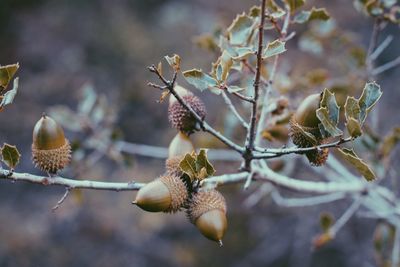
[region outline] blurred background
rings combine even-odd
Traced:
[[[229,26],[237,14],[246,11],[259,1],[221,0],[161,1],[113,0],[2,0],[0,4],[0,64],[4,65],[20,62],[20,89],[13,105],[8,106],[0,115],[0,141],[17,145],[22,155],[17,171],[40,174],[31,163],[30,149],[33,126],[43,112],[56,112],[71,119],[67,114],[83,106],[82,102],[93,92],[101,98],[102,110],[109,118],[95,130],[111,129],[106,136],[133,142],[167,147],[176,132],[170,128],[166,117],[167,103],[156,103],[160,96],[159,91],[146,85],[148,81],[157,81],[145,67],[159,62],[166,55],[179,54],[182,59],[182,69],[201,68],[208,72],[217,54],[208,52],[197,45],[194,37],[206,33],[214,33]],[[317,250],[312,248],[312,238],[320,232],[319,219],[321,212],[328,211],[337,219],[350,203],[344,201],[308,208],[285,208],[276,206],[267,196],[251,207],[245,205],[247,197],[258,188],[255,183],[245,192],[240,185],[231,185],[220,188],[227,199],[229,227],[222,248],[200,235],[195,227],[186,220],[184,213],[173,215],[147,213],[130,205],[135,193],[127,192],[75,191],[56,212],[50,211],[64,193],[63,188],[0,181],[0,267],[95,266],[287,266],[375,266],[372,237],[376,221],[355,217],[347,224],[334,241]],[[150,181],[164,172],[164,160],[118,154],[113,157],[102,157],[87,169],[75,164],[61,174],[68,177],[113,181]],[[309,28],[302,25],[293,27],[297,34],[288,47],[288,53],[280,67],[290,76],[303,78],[309,69],[325,66],[331,78],[351,74],[348,68],[337,68],[344,51],[339,45],[321,53],[318,47],[311,52],[304,48],[302,33]],[[367,47],[372,27],[372,21],[356,11],[349,0],[325,1],[308,1],[307,6],[325,7],[335,19],[335,28],[345,30],[337,38],[345,36],[358,45],[361,51]],[[395,85],[399,83],[400,71],[393,70],[378,78],[384,92],[380,103],[379,116],[377,132],[383,134],[400,122],[398,116],[387,116],[390,111],[398,111],[399,91]],[[239,138],[221,98],[208,94],[201,94],[209,112],[207,118],[211,124],[235,138]],[[83,150],[81,141],[90,131],[73,131],[74,121],[66,121],[66,133],[78,151],[76,158],[90,156],[90,149]],[[387,62],[400,54],[399,28],[389,25],[382,35],[392,33],[395,38],[391,45],[378,60],[377,65]],[[225,147],[205,134],[195,134],[194,139],[198,147]],[[239,166],[240,162],[215,162],[217,173],[234,172]],[[295,173],[304,176],[315,174],[298,162]],[[295,92],[293,86],[287,86],[294,99],[302,95]],[[103,141],[100,137],[93,141],[92,148]],[[359,86],[354,93],[358,96],[362,90]],[[187,86],[181,76],[177,82]],[[333,64],[329,57],[338,59]],[[355,86],[356,81],[345,86]]]

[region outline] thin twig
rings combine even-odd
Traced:
[[[255,101],[252,97],[246,96],[241,94],[237,92],[233,92],[232,94],[236,96],[242,100],[250,103],[254,103]]]
[[[119,183],[111,182],[106,182],[87,180],[75,180],[58,176],[49,177],[45,176],[40,176],[27,173],[21,173],[13,172],[12,175],[9,175],[10,172],[6,170],[0,170],[0,179],[7,179],[13,181],[21,181],[44,185],[47,186],[62,186],[67,187],[71,189],[81,188],[82,189],[105,190],[112,191],[133,191],[138,190],[146,184],[132,181],[132,182]]]
[[[222,92],[221,94],[224,100],[224,101],[231,111],[236,117],[244,128],[247,129],[248,129],[249,125],[248,124],[238,112],[237,110],[230,99],[225,92]]]
[[[257,53],[256,70],[254,82],[254,102],[252,105],[250,123],[249,128],[246,139],[245,152],[244,156],[245,160],[245,168],[250,170],[250,165],[252,158],[252,154],[254,147],[255,138],[256,132],[256,128],[257,124],[256,123],[258,107],[258,103],[260,82],[262,63],[263,59],[262,60],[263,40],[264,34],[265,14],[266,0],[262,0],[260,16],[260,24],[258,28],[258,46]]]
[[[66,186],[66,190],[65,192],[61,198],[57,203],[52,209],[53,212],[55,212],[62,204],[66,199],[68,196],[71,190],[71,188],[67,187]]]
[[[329,230],[329,234],[330,233],[333,238],[338,232],[349,220],[359,208],[362,203],[363,198],[360,195],[350,206],[343,214],[335,223]]]
[[[341,145],[342,144],[352,141],[354,139],[351,137],[350,137],[343,139],[338,139],[340,140],[334,142],[306,148],[293,147],[289,148],[284,148],[278,149],[268,148],[262,149],[264,148],[257,148],[258,154],[254,154],[253,157],[255,159],[265,159],[279,157],[282,155],[287,154],[297,153],[299,154],[315,150],[320,150],[326,148],[337,147]]]
[[[123,152],[128,154],[154,158],[159,159],[164,159],[168,158],[168,148],[166,147],[157,146],[141,144],[126,142],[128,141],[116,141],[114,144],[116,150]],[[209,160],[218,161],[238,161],[242,159],[240,155],[239,155],[234,151],[230,149],[208,149],[207,156]]]
[[[313,206],[336,201],[342,199],[346,197],[346,194],[342,192],[337,192],[329,194],[318,196],[309,197],[301,198],[285,198],[281,196],[279,192],[276,190],[272,192],[271,196],[275,203],[280,206],[289,207],[300,207]]]
[[[392,252],[391,262],[392,261],[391,267],[398,267],[400,262],[400,226],[398,225],[396,225],[395,231],[394,244]]]
[[[393,40],[393,36],[392,35],[388,35],[385,39],[374,51],[370,56],[370,58],[372,61],[376,60],[379,56],[389,45],[392,41]]]
[[[371,71],[372,75],[378,75],[382,73],[400,65],[400,56],[395,59],[376,68]]]

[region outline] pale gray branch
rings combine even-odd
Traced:
[[[375,76],[376,75],[380,74],[384,72],[400,65],[400,56],[395,59],[389,62],[374,69],[373,69],[371,73]]]
[[[40,176],[27,173],[19,173],[15,172],[11,173],[9,171],[1,169],[0,172],[0,179],[7,179],[13,181],[21,181],[44,185],[47,186],[63,186],[72,189],[78,189],[76,188],[85,189],[101,190],[118,191],[132,191],[139,190],[145,183],[138,183],[133,181],[124,183],[120,182],[106,182],[87,180],[75,180],[58,176],[51,177],[45,176]]]
[[[350,206],[343,214],[335,223],[329,230],[330,234],[334,237],[337,233],[349,220],[359,208],[362,203],[362,199],[363,200],[361,196],[358,196],[356,199]]]
[[[119,151],[129,154],[161,159],[166,159],[168,156],[168,148],[166,147],[157,146],[141,144],[132,143],[124,141],[116,141],[115,144],[115,148]],[[209,160],[222,161],[238,161],[242,159],[240,155],[234,151],[230,149],[208,149],[207,155]]]
[[[337,192],[329,194],[318,196],[309,197],[301,198],[286,198],[282,197],[279,191],[273,191],[271,195],[272,198],[277,205],[287,207],[298,207],[313,206],[336,201],[342,199],[346,197],[346,194],[342,192]]]

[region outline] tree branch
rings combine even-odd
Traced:
[[[166,147],[157,146],[141,144],[126,142],[128,141],[118,141],[114,143],[116,150],[129,154],[160,159],[164,159],[168,158],[168,148]],[[207,156],[209,160],[222,161],[238,161],[242,159],[240,155],[230,149],[209,149],[207,152]]]
[[[256,129],[256,123],[258,107],[259,90],[260,82],[261,75],[262,61],[263,40],[264,34],[265,14],[266,0],[262,0],[260,16],[260,24],[258,28],[258,44],[257,55],[256,70],[254,84],[254,103],[252,103],[251,116],[249,128],[247,135],[246,142],[244,158],[245,156],[245,168],[250,170],[250,165],[252,158],[251,156],[253,152],[255,139]]]
[[[247,122],[245,122],[245,121],[242,117],[238,112],[237,110],[230,99],[224,91],[223,90],[221,94],[224,100],[224,101],[231,111],[236,117],[244,128],[247,129],[249,128],[249,126]]]
[[[145,183],[139,183],[132,181],[133,182],[122,183],[106,182],[86,180],[75,180],[58,176],[51,177],[34,175],[33,174],[12,172],[2,169],[0,169],[0,179],[7,179],[13,181],[21,181],[44,185],[47,186],[63,186],[71,189],[89,189],[98,190],[121,191],[132,191],[139,190]]]
[[[260,153],[253,156],[254,159],[265,159],[279,157],[283,155],[288,154],[296,153],[300,154],[311,151],[316,150],[320,150],[326,148],[338,147],[339,146],[344,143],[346,143],[351,141],[354,139],[351,137],[350,137],[343,139],[339,139],[339,140],[331,143],[319,145],[317,146],[305,148],[294,147],[288,148],[275,149],[271,148],[271,149],[267,148],[263,149],[261,148],[257,148],[257,149]]]

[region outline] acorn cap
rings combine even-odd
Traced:
[[[53,119],[47,115],[43,114],[39,121],[35,124],[33,132],[33,143],[36,149],[45,150],[57,149],[65,145],[65,140],[64,132],[60,125]]]
[[[182,132],[178,132],[178,133],[172,140],[170,144],[168,150],[168,154],[169,152],[168,158],[173,158],[177,156],[183,156],[194,151],[195,150],[193,144],[189,138],[186,134]]]
[[[68,165],[71,159],[71,147],[69,141],[65,137],[62,129],[50,116],[43,115],[39,121],[36,124],[33,131],[32,156],[33,162],[37,168],[50,173],[55,173],[59,170],[63,169],[66,165]]]
[[[170,212],[174,213],[180,210],[186,202],[188,197],[188,194],[185,183],[177,176],[167,174],[149,183],[140,189],[133,204],[135,204],[144,210],[151,212]]]
[[[289,122],[289,135],[291,138],[294,144],[302,148],[311,147],[317,145],[318,145],[319,140],[321,140],[322,136],[318,127],[306,127],[302,126],[295,120],[294,115]]]
[[[201,191],[195,194],[194,195],[189,204],[187,212],[188,217],[192,223],[196,225],[196,226],[205,237],[214,241],[221,243],[222,238],[227,229],[226,208],[226,203],[224,198],[221,193],[215,190],[211,190],[207,191]]]
[[[327,148],[325,148],[320,150],[316,150],[310,151],[305,153],[310,163],[314,166],[320,166],[324,164],[327,160],[329,153],[329,149]]]
[[[168,109],[168,117],[172,127],[184,132],[191,133],[195,130],[196,120],[188,110],[177,101],[172,101]],[[191,94],[188,94],[181,97],[202,119],[206,116],[206,111],[204,103],[196,96]]]
[[[316,110],[320,107],[321,95],[322,94],[312,94],[307,97],[302,101],[294,115],[294,120],[302,126],[314,128],[317,127],[320,122],[316,114]]]
[[[176,176],[180,177],[184,174],[179,166],[179,165],[182,159],[182,157],[180,156],[176,156],[171,158],[166,159],[165,165],[166,171],[167,174]]]

